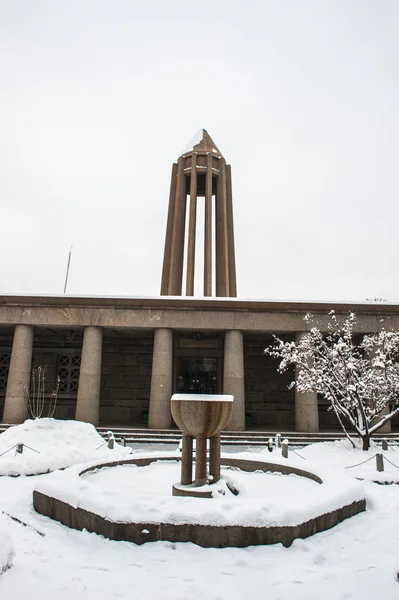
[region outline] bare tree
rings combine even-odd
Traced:
[[[56,407],[60,381],[58,377],[55,388],[49,393],[47,391],[48,388],[46,376],[46,366],[39,366],[32,369],[31,383],[30,388],[24,385],[24,391],[28,401],[28,413],[30,418],[53,417]],[[48,400],[47,407],[46,406],[46,400]]]
[[[312,315],[305,316],[310,327],[309,331],[297,342],[285,342],[275,336],[275,344],[266,349],[266,353],[281,360],[278,370],[283,372],[293,365],[297,368],[297,380],[291,383],[290,387],[296,386],[297,390],[304,392],[314,391],[326,398],[330,404],[348,438],[354,443],[346,428],[347,424],[354,429],[362,439],[364,451],[369,449],[371,436],[399,413],[399,332],[384,331],[370,335],[365,335],[360,344],[354,343],[353,330],[356,319],[355,314],[349,314],[341,326],[332,310],[326,336],[316,327],[312,325]]]

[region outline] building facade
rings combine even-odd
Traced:
[[[295,376],[295,372],[277,373],[277,360],[264,355],[264,349],[272,343],[274,334],[289,340],[297,339],[308,328],[304,316],[310,311],[321,330],[327,330],[328,314],[332,308],[339,315],[346,316],[350,310],[357,314],[356,332],[360,335],[379,331],[381,327],[399,329],[399,305],[365,303],[355,304],[243,301],[237,298],[232,199],[231,169],[207,132],[202,130],[197,139],[173,166],[160,298],[108,298],[21,296],[0,296],[0,411],[4,423],[22,423],[28,414],[32,368],[41,366],[46,372],[44,417],[53,392],[58,384],[58,396],[54,417],[62,419],[76,419],[96,424],[167,429],[173,426],[170,409],[170,398],[173,393],[225,393],[234,395],[233,413],[228,429],[237,431],[252,428],[264,430],[314,432],[338,427],[336,421],[326,404],[313,393],[299,393],[287,387]],[[203,298],[194,297],[197,204],[204,200],[204,249]],[[184,288],[187,296],[180,297]]]
[[[379,331],[382,325],[397,330],[399,326],[399,306],[385,304],[379,305],[365,303],[356,305],[288,302],[254,302],[238,300],[173,298],[163,297],[157,299],[33,297],[0,296],[0,409],[5,423],[21,423],[27,416],[27,391],[30,383],[32,365],[47,366],[48,394],[54,387],[59,376],[60,384],[55,416],[64,419],[76,418],[96,424],[171,428],[170,399],[172,392],[208,393],[221,392],[234,394],[234,415],[229,430],[241,430],[247,427],[271,430],[318,431],[336,427],[335,418],[315,394],[302,394],[287,388],[295,373],[277,374],[277,361],[264,355],[264,348],[272,342],[274,334],[293,340],[306,329],[304,317],[310,311],[322,329],[327,327],[328,313],[333,308],[338,315],[347,315],[350,310],[357,313],[356,331],[361,334]]]

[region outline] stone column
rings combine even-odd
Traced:
[[[82,421],[98,425],[99,419],[100,393],[101,370],[102,350],[102,331],[101,327],[87,326],[84,331],[79,380],[75,420]]]
[[[183,434],[182,439],[182,451],[181,474],[181,485],[188,485],[192,484],[192,474],[193,452],[193,437]]]
[[[207,472],[207,436],[197,436],[196,439],[196,451],[195,474],[195,486],[201,486],[206,484]]]
[[[391,421],[389,421],[382,427],[376,432],[379,434],[390,433],[392,432]],[[370,360],[371,360],[375,357],[375,353],[372,349],[372,351],[366,353],[366,357]],[[388,414],[389,410],[389,406],[386,406],[381,412],[381,416],[384,416]]]
[[[243,334],[243,331],[233,330],[227,330],[225,334],[224,363],[224,370],[223,393],[230,394],[234,396],[232,415],[227,427],[228,430],[238,431],[239,430],[245,430],[245,401],[244,378]]]
[[[299,392],[295,389],[295,425],[296,431],[303,432],[319,432],[319,427],[318,401],[316,392]],[[297,332],[295,335],[295,340],[297,344],[300,341],[305,332]],[[298,378],[299,372],[298,368],[296,368],[295,377]]]
[[[31,375],[34,330],[32,325],[16,325],[14,334],[10,364],[8,376],[3,418],[3,422],[9,424],[15,424],[24,422],[26,420],[28,411],[28,397]]]
[[[210,438],[210,466],[209,471],[213,478],[213,484],[220,480],[221,444],[221,438],[220,434]]]
[[[149,414],[149,428],[168,429],[171,425],[171,411],[170,404],[172,393],[172,369],[173,347],[173,333],[171,329],[160,328],[155,330],[151,383]]]

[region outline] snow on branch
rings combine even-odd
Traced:
[[[396,415],[399,411],[399,333],[385,330],[375,334],[365,335],[359,343],[355,343],[353,333],[357,317],[351,312],[342,323],[338,322],[335,313],[331,310],[327,334],[323,334],[313,323],[312,315],[305,315],[308,331],[302,335],[298,342],[286,342],[275,336],[275,343],[264,351],[267,355],[281,359],[278,369],[281,373],[285,371],[291,366],[296,366],[297,377],[290,387],[295,386],[300,393],[314,391],[321,395],[329,402],[341,425],[347,434],[343,421],[349,424],[363,440],[363,449],[369,449],[371,436]]]

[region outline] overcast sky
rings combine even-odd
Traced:
[[[73,246],[68,292],[75,295],[159,295],[171,166],[200,127],[206,128],[232,168],[235,219],[238,295],[243,298],[331,300],[360,300],[376,296],[399,302],[398,214],[399,210],[399,2],[395,0],[203,0],[193,3],[177,0],[0,0],[0,293],[62,294],[69,247]]]

